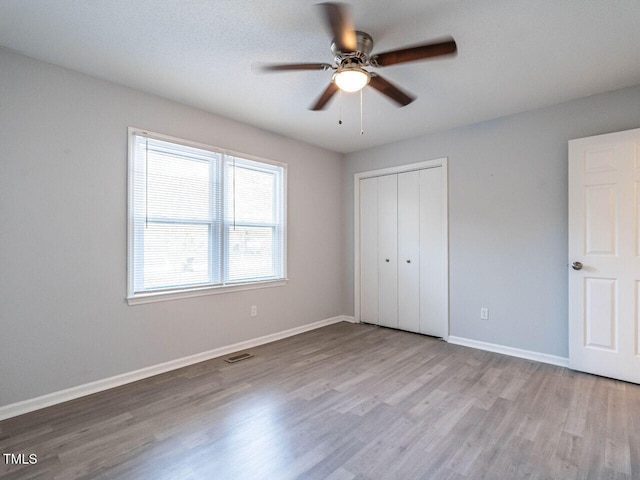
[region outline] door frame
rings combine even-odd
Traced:
[[[435,159],[409,164],[355,173],[354,178],[354,301],[355,321],[359,324],[361,320],[360,303],[361,283],[360,270],[360,180],[369,178],[402,173],[432,168],[443,168],[442,183],[442,207],[444,255],[444,272],[445,296],[444,303],[447,323],[446,334],[443,339],[448,340],[450,330],[449,313],[449,245],[448,214],[448,157],[443,157]]]

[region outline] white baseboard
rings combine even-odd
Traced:
[[[449,336],[448,342],[453,344],[470,347],[483,350],[507,355],[540,362],[569,368],[569,358],[557,356],[500,345],[454,336]]]
[[[0,407],[0,421],[9,418],[106,390],[187,366],[246,349],[269,343],[326,326],[344,321],[354,323],[353,317],[341,315],[291,329],[226,346],[152,366],[59,391]]]
[[[350,316],[344,315],[343,317],[343,321],[356,324],[360,323],[354,316]]]

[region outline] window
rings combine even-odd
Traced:
[[[140,303],[154,299],[198,295],[223,290],[227,287],[244,288],[281,283],[285,278],[285,199],[286,165],[250,158],[246,156],[138,130],[130,129],[129,180],[129,303]]]

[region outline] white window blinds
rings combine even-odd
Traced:
[[[228,155],[225,159],[225,182],[227,186],[225,198],[225,232],[227,252],[227,264],[225,281],[233,282],[275,277],[280,279],[283,275],[283,244],[280,240],[283,236],[283,217],[281,167],[261,163]]]
[[[284,166],[229,155],[216,149],[199,148],[137,132],[131,132],[130,165],[131,184],[130,193],[130,296],[166,290],[170,291],[282,279],[285,275],[285,171]]]

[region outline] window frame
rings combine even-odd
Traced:
[[[127,293],[126,300],[129,305],[134,305],[162,301],[247,290],[281,286],[286,285],[288,281],[287,272],[287,164],[235,151],[220,148],[206,144],[166,135],[134,127],[128,127],[127,214]],[[282,168],[282,196],[276,199],[282,202],[282,278],[242,281],[232,281],[225,283],[228,272],[224,270],[228,261],[227,249],[228,237],[226,230],[227,224],[223,208],[222,217],[219,221],[221,232],[221,246],[222,250],[221,259],[224,265],[220,284],[213,284],[160,288],[153,290],[141,292],[135,292],[135,275],[134,262],[136,245],[134,237],[135,233],[134,197],[135,181],[135,165],[134,161],[135,147],[135,136],[140,136],[203,150],[220,155],[220,175],[224,177],[226,157],[228,156]],[[224,197],[225,184],[223,180],[222,185]]]

